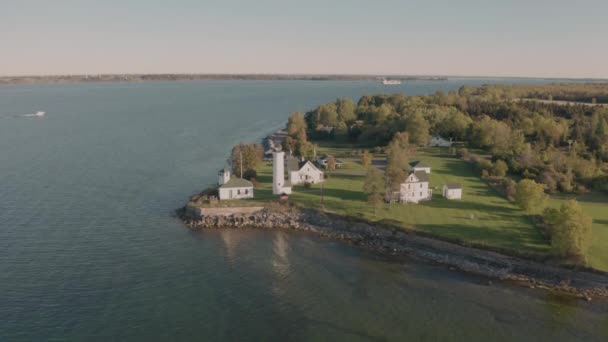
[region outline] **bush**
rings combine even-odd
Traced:
[[[309,189],[311,188],[312,184],[309,182],[304,182],[303,184],[304,188]]]
[[[247,180],[255,180],[257,177],[257,171],[252,169],[249,169],[243,172],[243,178]]]
[[[561,257],[575,257],[584,260],[586,254],[592,239],[592,219],[584,213],[581,206],[574,199],[562,204],[559,210],[554,209],[545,211],[545,222],[550,226],[551,244],[554,254]]]

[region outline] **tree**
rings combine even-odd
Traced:
[[[302,140],[306,141],[306,135],[307,125],[303,115],[299,112],[295,112],[288,118],[287,129],[288,135],[297,140]]]
[[[497,160],[495,164],[493,165],[492,170],[493,175],[497,177],[505,177],[508,170],[508,166],[506,162],[502,160]]]
[[[407,170],[409,169],[408,158],[408,148],[409,136],[407,132],[395,134],[393,138],[386,149],[387,157],[386,177],[388,181],[390,190],[394,191],[398,190],[400,184],[404,182]]]
[[[338,116],[338,120],[347,124],[353,122],[357,118],[355,113],[356,107],[353,101],[349,98],[340,98],[336,100],[336,104]]]
[[[384,177],[381,171],[376,168],[370,168],[367,173],[363,187],[363,191],[367,194],[368,203],[374,208],[374,215],[378,214],[377,213],[377,209],[382,205],[383,198],[383,194],[385,189],[385,182]]]
[[[413,144],[419,146],[428,144],[430,125],[421,113],[416,112],[409,115],[406,120],[406,130],[409,134],[409,141]]]
[[[332,156],[333,157],[329,157],[327,161],[327,170],[330,171],[334,171],[336,168],[336,159]]]
[[[527,213],[536,213],[542,211],[546,205],[547,197],[544,191],[544,185],[536,183],[534,180],[528,179],[523,179],[517,184],[516,188],[515,201],[517,205]]]
[[[335,127],[338,122],[338,116],[337,109],[335,103],[330,103],[319,106],[318,111],[319,123],[324,126],[331,127]]]
[[[244,174],[251,170],[255,170],[262,161],[263,153],[263,149],[261,145],[257,144],[245,144],[241,143],[233,147],[229,161],[232,168],[232,171],[237,177],[242,178]],[[242,170],[243,174],[240,174]]]
[[[370,166],[372,161],[372,154],[366,150],[362,153],[361,157],[361,161],[363,166],[366,168]]]
[[[570,200],[560,206],[559,210],[546,211],[545,220],[551,227],[551,246],[554,253],[559,256],[564,257],[580,257],[584,259],[591,242],[592,236],[592,218],[586,215],[583,211],[579,203],[575,200]]]

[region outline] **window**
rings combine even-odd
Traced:
[[[237,189],[237,195],[240,195],[241,194],[241,190],[239,189]]]
[[[420,192],[420,197],[424,196],[423,195],[423,192]]]
[[[245,194],[249,194],[249,193],[248,189],[245,189]]]

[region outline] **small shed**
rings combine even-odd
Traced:
[[[451,200],[456,199],[462,199],[462,187],[460,184],[456,183],[450,183],[452,184],[448,184],[444,185],[443,190],[443,194],[444,198]]]

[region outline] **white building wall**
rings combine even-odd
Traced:
[[[444,186],[443,192],[443,196],[447,199],[462,199],[462,189],[448,189],[448,188]]]
[[[413,170],[416,171],[423,171],[428,174],[432,173],[431,172],[431,167],[414,167]]]
[[[440,137],[437,137],[435,136],[431,138],[431,141],[430,146],[449,147],[452,145],[451,141],[449,141]]]
[[[240,199],[253,198],[254,196],[254,191],[253,187],[243,187],[241,188],[219,188],[219,196],[220,200]]]
[[[284,170],[285,166],[284,156],[284,152],[273,152],[273,194],[278,195],[285,193],[286,194],[291,194],[291,187],[285,187],[285,172]]]
[[[417,203],[421,201],[430,199],[429,184],[428,182],[418,182],[414,183],[405,183],[401,184],[401,202],[408,202]]]
[[[292,185],[301,184],[308,182],[309,183],[316,184],[324,181],[323,172],[319,170],[315,167],[310,165],[310,163],[306,163],[299,171],[290,171],[290,181]]]

